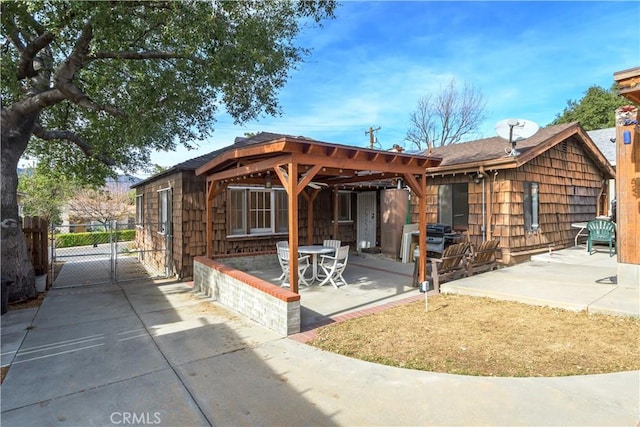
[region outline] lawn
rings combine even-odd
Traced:
[[[640,318],[591,314],[476,297],[441,294],[429,297],[427,312],[424,301],[401,306],[371,315],[323,327],[309,344],[325,350],[368,361],[399,367],[437,372],[471,375],[529,377],[579,375],[640,370]]]

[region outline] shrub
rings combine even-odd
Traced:
[[[92,232],[72,233],[56,234],[56,247],[60,248],[80,246],[87,246],[97,244],[109,243],[112,235],[119,241],[130,241],[135,239],[136,230],[119,230],[116,232]]]

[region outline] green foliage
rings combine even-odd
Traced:
[[[219,109],[224,109],[239,123],[258,117],[262,114],[279,115],[280,109],[276,96],[289,77],[289,72],[310,52],[294,43],[303,28],[333,16],[335,1],[256,0],[230,1],[43,1],[2,1],[1,25],[2,55],[1,92],[3,109],[27,102],[36,106],[48,94],[37,119],[44,130],[58,131],[55,138],[32,138],[26,152],[74,178],[100,186],[106,176],[113,176],[116,170],[126,172],[147,171],[152,151],[171,151],[181,144],[191,149],[211,133]],[[36,39],[36,34],[51,37],[50,42],[35,50],[38,59],[29,63],[37,72],[36,76],[21,76],[20,60]],[[60,90],[64,83],[70,83],[78,93],[70,94],[70,86]],[[78,68],[62,77],[69,64]]]
[[[562,113],[557,115],[551,125],[574,122],[580,122],[581,126],[587,131],[592,130],[608,128],[615,126],[615,109],[630,102],[617,95],[615,84],[611,89],[607,90],[597,86],[590,87],[585,93],[584,97],[578,101],[572,100],[567,101],[567,105]]]
[[[93,232],[71,233],[57,234],[55,237],[57,248],[63,248],[79,246],[88,246],[97,243],[109,243],[111,237],[117,238],[118,242],[127,241],[131,241],[135,239],[136,230],[119,230],[115,232]]]
[[[74,184],[63,174],[55,170],[48,167],[45,163],[41,162],[34,168],[27,169],[27,172],[19,177],[18,186],[18,191],[23,192],[22,203],[24,216],[37,216],[45,218],[52,223],[61,222],[62,209],[65,204],[73,192]]]

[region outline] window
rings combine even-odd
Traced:
[[[539,183],[535,182],[524,182],[524,214],[525,230],[528,232],[533,232],[539,230]]]
[[[338,193],[338,222],[347,222],[352,221],[352,211],[351,209],[352,205],[351,200],[352,202],[352,192],[347,192],[342,191]]]
[[[284,189],[242,188],[230,188],[229,195],[228,215],[229,219],[229,235],[237,235],[283,233],[288,233],[288,197]]]
[[[159,232],[163,234],[170,233],[169,228],[171,217],[171,189],[158,190],[158,208],[159,228]]]
[[[468,227],[468,217],[469,213],[468,196],[468,183],[459,183],[453,184],[440,185],[438,189],[438,222],[444,224],[450,225],[455,228],[460,227],[464,228]]]
[[[136,212],[135,222],[136,220],[136,226],[141,226],[143,225],[144,217],[144,199],[143,195],[137,195],[135,200]]]

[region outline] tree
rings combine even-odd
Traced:
[[[574,122],[580,122],[581,126],[587,131],[592,130],[608,128],[615,126],[615,110],[619,107],[628,104],[628,100],[617,95],[617,88],[615,84],[608,90],[596,85],[590,87],[585,93],[584,97],[578,101],[572,100],[567,101],[567,105],[561,114],[558,114],[551,125]]]
[[[130,192],[126,186],[119,185],[115,185],[108,188],[97,189],[89,188],[81,188],[74,192],[73,196],[68,201],[69,214],[83,221],[94,221],[100,223],[106,230],[113,221],[126,219],[135,213],[135,192]]]
[[[172,150],[180,143],[188,148],[211,133],[218,109],[225,108],[238,124],[265,113],[275,115],[280,113],[276,95],[288,78],[288,71],[302,61],[309,51],[295,44],[296,37],[304,27],[332,17],[336,3],[332,0],[302,1],[291,0],[239,1],[60,1],[2,1],[0,5],[2,70],[1,135],[2,219],[17,219],[17,164],[23,154],[32,155],[68,175],[101,186],[108,175],[115,175],[115,171],[135,172],[150,164],[150,153],[156,150]],[[2,228],[2,269],[15,279],[8,298],[15,301],[35,295],[35,279],[27,254],[23,233],[16,227]]]
[[[430,151],[437,147],[460,142],[462,138],[477,131],[485,116],[486,103],[481,92],[471,85],[465,83],[461,92],[456,87],[455,79],[451,79],[447,86],[435,95],[428,95],[419,99],[416,111],[410,114],[410,127],[404,140],[416,145],[418,151],[426,148]]]
[[[51,223],[59,223],[61,220],[62,210],[72,192],[74,185],[65,175],[51,169],[41,162],[34,167],[27,170],[27,172],[19,177],[18,190],[25,194],[22,201],[23,207],[24,216],[38,216],[46,219]]]

